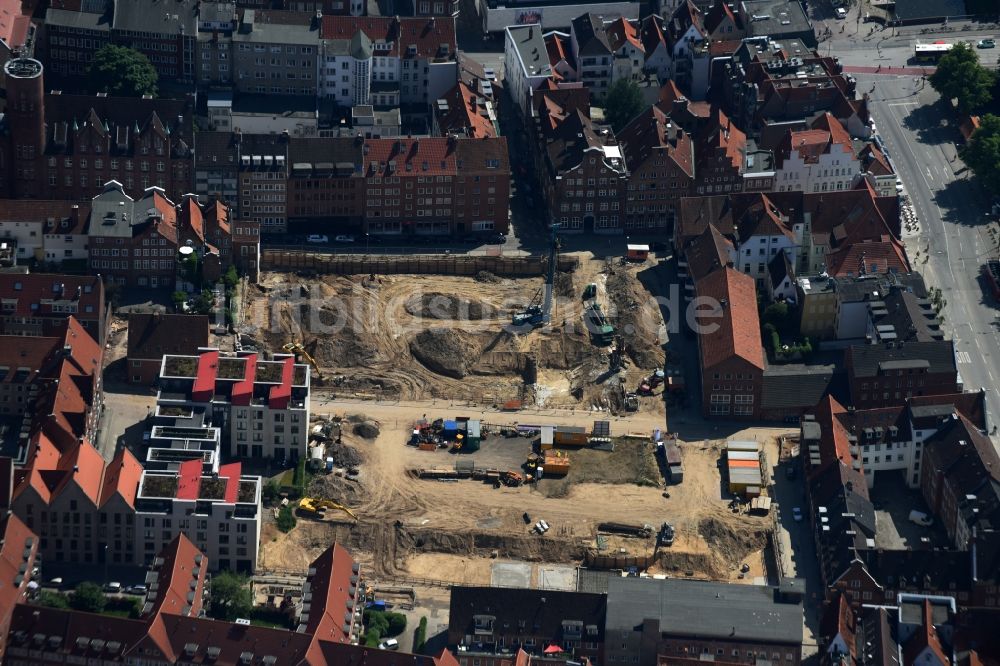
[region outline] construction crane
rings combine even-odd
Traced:
[[[550,225],[551,233],[550,249],[546,279],[541,291],[524,310],[512,316],[512,324],[519,327],[527,325],[533,328],[550,324],[551,318],[554,284],[554,276],[556,271],[558,251],[560,246],[557,233],[562,224],[556,223]]]
[[[317,378],[322,379],[323,375],[314,358],[308,352],[301,343],[293,343],[289,342],[282,346],[282,350],[289,353],[294,353],[303,357],[308,361],[315,371]]]

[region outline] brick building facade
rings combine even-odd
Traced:
[[[189,192],[192,188],[193,146],[193,100],[97,97],[44,93],[44,71],[39,61],[19,57],[6,63],[8,108],[3,119],[5,131],[0,139],[0,195],[6,198],[36,198],[74,200],[89,198],[100,192],[104,183],[117,179],[128,193],[142,192],[147,187],[157,186],[169,191]]]

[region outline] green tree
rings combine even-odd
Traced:
[[[176,311],[179,312],[183,311],[183,305],[187,299],[187,294],[182,291],[175,291],[172,295],[172,300]]]
[[[238,618],[247,618],[252,611],[253,603],[252,595],[249,584],[249,578],[244,575],[228,571],[224,571],[214,575],[211,580],[211,599],[208,612],[211,617],[228,621],[232,621]]]
[[[991,114],[987,114],[981,117],[980,126],[972,135],[960,153],[961,158],[989,190],[1000,195],[1000,117]]]
[[[280,509],[276,522],[278,529],[286,533],[292,530],[297,524],[296,518],[290,506],[286,505]]]
[[[91,582],[82,582],[76,588],[69,598],[69,605],[72,609],[95,613],[99,613],[104,610],[107,600],[101,588],[98,584]]]
[[[426,644],[427,624],[427,617],[422,615],[415,633],[413,647],[413,654],[421,654]]]
[[[273,504],[278,500],[280,492],[280,486],[276,480],[270,479],[264,486],[262,490],[262,498],[265,504]]]
[[[963,113],[970,113],[988,103],[991,99],[993,85],[995,81],[995,74],[981,65],[974,49],[969,45],[959,42],[954,45],[940,60],[936,70],[929,78],[932,87],[947,99],[957,99],[958,109]]]
[[[786,302],[775,302],[765,308],[763,316],[765,324],[771,324],[779,333],[787,333],[790,326],[789,308]]]
[[[641,89],[635,82],[627,79],[619,79],[612,84],[606,96],[604,104],[605,117],[615,131],[619,131],[644,110],[646,105]]]
[[[230,266],[222,277],[222,279],[227,291],[233,290],[239,281],[239,276],[234,265],[230,265]]]
[[[37,599],[39,605],[53,608],[64,609],[69,608],[69,603],[66,597],[60,593],[47,590],[42,590]]]
[[[138,97],[145,95],[156,95],[158,75],[156,70],[145,55],[133,49],[109,44],[99,49],[94,55],[88,71],[91,84],[95,92],[105,92],[113,96]]]

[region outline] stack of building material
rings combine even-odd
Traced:
[[[756,442],[744,441],[728,441],[726,449],[726,454],[728,477],[728,486],[731,493],[747,497],[756,497],[760,495],[763,480],[761,470],[759,446]]]

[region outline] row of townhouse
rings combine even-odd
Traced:
[[[509,224],[510,162],[506,140],[489,132],[440,136],[380,138],[348,137],[301,138],[277,136],[254,136],[225,132],[207,132],[200,137],[197,191],[202,195],[231,201],[238,207],[240,218],[260,225],[261,233],[292,231],[298,233],[362,233],[396,236],[464,234],[479,232],[506,232]]]
[[[209,663],[221,666],[272,666],[279,664],[318,666],[358,662],[387,666],[402,657],[421,666],[457,666],[457,662],[446,649],[436,657],[392,653],[358,645],[361,634],[365,576],[361,567],[341,545],[331,545],[309,564],[301,589],[290,595],[298,600],[279,610],[295,629],[255,626],[243,617],[231,622],[205,617],[212,600],[212,579],[207,572],[221,568],[206,553],[182,533],[174,537],[150,558],[145,579],[147,585],[137,617],[120,617],[38,605],[34,597],[41,575],[38,548],[39,537],[15,516],[8,514],[0,523],[0,569],[7,580],[0,595],[0,655],[4,663],[27,666],[56,663],[116,664],[139,663],[157,666],[180,663]]]
[[[107,43],[123,43],[148,55],[163,80],[194,84],[202,88],[228,88],[238,94],[304,96],[331,100],[345,107],[371,104],[388,107],[417,104],[425,107],[455,85],[457,79],[455,19],[451,16],[406,17],[360,16],[363,3],[352,0],[352,15],[324,15],[322,11],[313,12],[255,8],[237,9],[227,3],[199,3],[192,0],[169,6],[164,13],[141,10],[138,0],[114,3],[113,16],[51,7],[46,14],[46,60],[56,81],[84,74],[94,52]]]
[[[217,281],[230,265],[251,276],[256,276],[259,266],[259,227],[252,221],[240,222],[230,219],[232,211],[218,200],[203,206],[193,194],[186,194],[179,204],[174,203],[159,187],[148,187],[139,200],[133,200],[120,182],[111,181],[103,185],[103,191],[88,202],[72,203],[55,200],[0,200],[0,235],[16,247],[16,256],[21,262],[35,261],[54,267],[89,267],[91,272],[116,285],[174,289],[183,276],[181,248],[188,248],[197,255],[201,276],[206,280]]]

